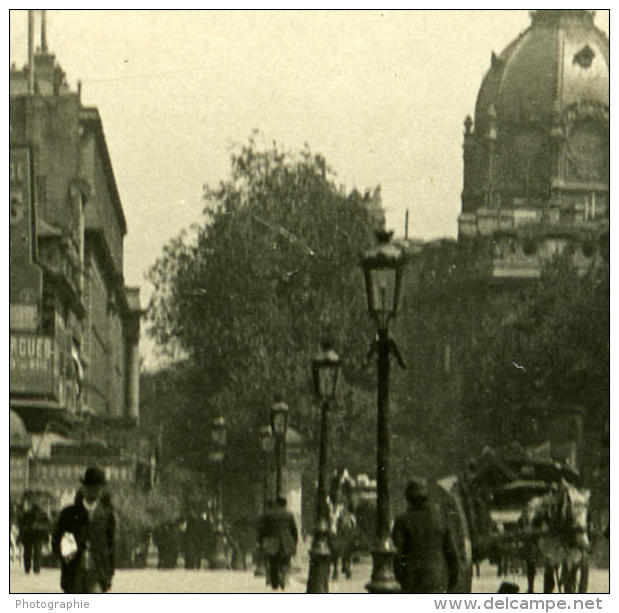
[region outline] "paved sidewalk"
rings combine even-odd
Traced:
[[[253,570],[243,571],[219,570],[186,570],[179,568],[172,570],[158,570],[154,568],[136,570],[117,570],[111,593],[275,593],[265,583],[265,577],[254,577]],[[10,572],[10,589],[12,593],[59,593],[59,569],[43,569],[39,575],[27,575],[20,569],[12,568]],[[330,592],[335,594],[340,593],[366,593],[364,586],[368,581],[371,573],[371,558],[363,558],[361,562],[353,565],[353,579],[347,580],[342,578],[337,581],[330,581]],[[496,569],[488,564],[482,564],[481,577],[474,579],[473,593],[495,593],[503,579],[496,576]],[[296,570],[292,574],[285,593],[305,593],[308,567],[307,560],[300,556]],[[593,568],[590,573],[589,593],[607,593],[609,588],[609,570]],[[506,578],[518,584],[523,593],[526,589],[526,579],[522,574]],[[541,590],[541,573],[537,574],[536,590]]]
[[[253,570],[245,571],[217,570],[187,570],[180,568],[172,570],[159,570],[152,568],[136,570],[118,570],[115,575],[111,592],[116,593],[274,593],[266,583],[264,577],[254,577]],[[43,569],[39,575],[26,575],[22,570],[12,570],[10,574],[10,588],[13,593],[59,593],[59,569]],[[342,579],[330,582],[330,593],[365,593],[364,585],[368,580],[371,568],[366,563],[354,566],[354,574],[351,580]],[[306,593],[307,571],[292,572],[285,593]]]

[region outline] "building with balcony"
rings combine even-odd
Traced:
[[[86,464],[96,460],[112,476],[131,481],[135,477],[137,456],[129,443],[139,419],[139,343],[141,310],[138,289],[125,287],[123,276],[123,243],[127,226],[98,109],[82,105],[80,90],[72,91],[54,55],[48,52],[43,20],[40,49],[33,50],[33,21],[29,22],[29,63],[22,69],[10,69],[10,392],[11,424],[23,424],[29,436],[27,479],[15,491],[24,487],[52,490],[58,496],[75,485]],[[23,455],[23,436],[19,447],[11,445],[11,458]]]

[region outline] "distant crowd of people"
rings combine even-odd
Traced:
[[[26,573],[39,574],[44,553],[60,566],[60,586],[65,593],[101,593],[109,591],[115,571],[116,519],[104,472],[96,467],[88,467],[83,477],[73,503],[53,516],[42,509],[34,492],[26,492],[17,507],[11,507],[10,528],[10,556],[13,563],[21,563]],[[164,521],[155,526],[148,538],[157,549],[157,568],[162,569],[177,568],[181,556],[186,569],[198,569],[218,563],[218,567],[247,570],[247,555],[255,552],[258,539],[267,561],[267,579],[274,589],[284,589],[290,569],[290,558],[296,551],[298,536],[293,516],[286,509],[286,499],[280,496],[257,522],[248,517],[239,518],[230,525],[212,503],[203,511],[191,507],[184,516],[172,521]]]
[[[50,553],[60,566],[60,586],[65,593],[102,593],[110,590],[115,570],[116,519],[104,472],[97,467],[88,467],[73,502],[53,517],[42,508],[34,494],[26,492],[18,508],[11,508],[10,544],[12,560],[17,560],[17,550],[25,572],[39,574],[44,551]],[[278,495],[255,521],[246,516],[229,525],[214,505],[207,505],[205,510],[189,509],[185,516],[175,521],[165,521],[155,527],[150,536],[157,550],[159,570],[176,568],[182,554],[185,569],[199,569],[217,562],[217,568],[247,569],[247,554],[252,553],[260,555],[264,564],[267,584],[275,591],[286,589],[290,573],[291,559],[296,553],[299,537],[296,523],[283,495]],[[428,484],[423,477],[413,477],[404,490],[408,508],[394,519],[392,536],[395,547],[394,575],[404,593],[437,593],[454,591],[463,568],[463,559],[442,503],[429,494]],[[339,480],[328,494],[329,545],[335,580],[340,568],[348,579],[351,575],[351,559],[358,546],[358,520]],[[505,583],[501,591],[515,586]]]
[[[162,569],[172,569],[177,567],[181,558],[186,569],[200,569],[213,565],[215,556],[223,557],[225,567],[241,570],[247,570],[247,557],[255,547],[255,528],[250,517],[241,517],[231,523],[226,521],[214,505],[210,504],[203,510],[191,507],[185,515],[173,520],[163,521],[153,529],[151,536],[158,553],[157,568]]]

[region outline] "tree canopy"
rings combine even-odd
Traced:
[[[333,446],[341,453],[356,454],[351,445],[339,445],[357,432],[359,443],[372,444],[367,432],[374,413],[373,386],[362,366],[372,333],[367,311],[358,255],[374,242],[375,221],[368,206],[380,192],[345,192],[336,184],[335,176],[321,156],[312,154],[307,145],[297,156],[283,151],[274,143],[270,149],[259,150],[253,138],[231,157],[232,176],[215,188],[205,186],[204,221],[171,241],[148,275],[155,289],[149,309],[150,332],[161,346],[184,357],[159,383],[174,391],[171,399],[177,406],[169,408],[177,420],[166,437],[198,467],[213,415],[225,415],[230,436],[237,437],[238,447],[257,448],[257,428],[267,422],[269,409],[277,395],[290,404],[290,425],[311,443],[318,431],[316,404],[310,385],[310,361],[326,334],[332,339],[344,363],[336,409],[332,413]]]
[[[485,445],[507,445],[515,436],[527,441],[531,414],[574,408],[584,411],[585,419],[580,458],[584,471],[595,470],[596,460],[590,452],[599,450],[609,407],[609,281],[607,257],[602,252],[593,259],[589,270],[577,272],[567,254],[548,261],[538,279],[492,282],[486,260],[491,256],[491,244],[487,250],[480,241],[469,254],[466,246],[459,243],[446,243],[418,260],[416,274],[411,274],[402,310],[402,324],[408,332],[401,337],[402,350],[410,366],[408,374],[395,382],[394,401],[400,408],[401,426],[414,447],[440,448],[443,452],[435,455],[438,473],[453,468],[479,453]],[[540,430],[539,438],[552,433]]]

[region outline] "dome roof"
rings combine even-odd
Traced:
[[[10,422],[9,426],[10,440],[10,447],[30,448],[30,437],[24,424],[20,417],[12,410],[10,410]]]
[[[568,9],[564,10],[539,10],[531,13],[532,24],[498,56],[493,53],[491,67],[484,79],[478,96],[475,113],[475,129],[478,134],[485,129],[488,115],[495,112],[499,122],[538,121],[549,121],[555,110],[563,110],[576,103],[586,103],[609,108],[609,41],[605,34],[593,25],[593,12],[585,10]]]

